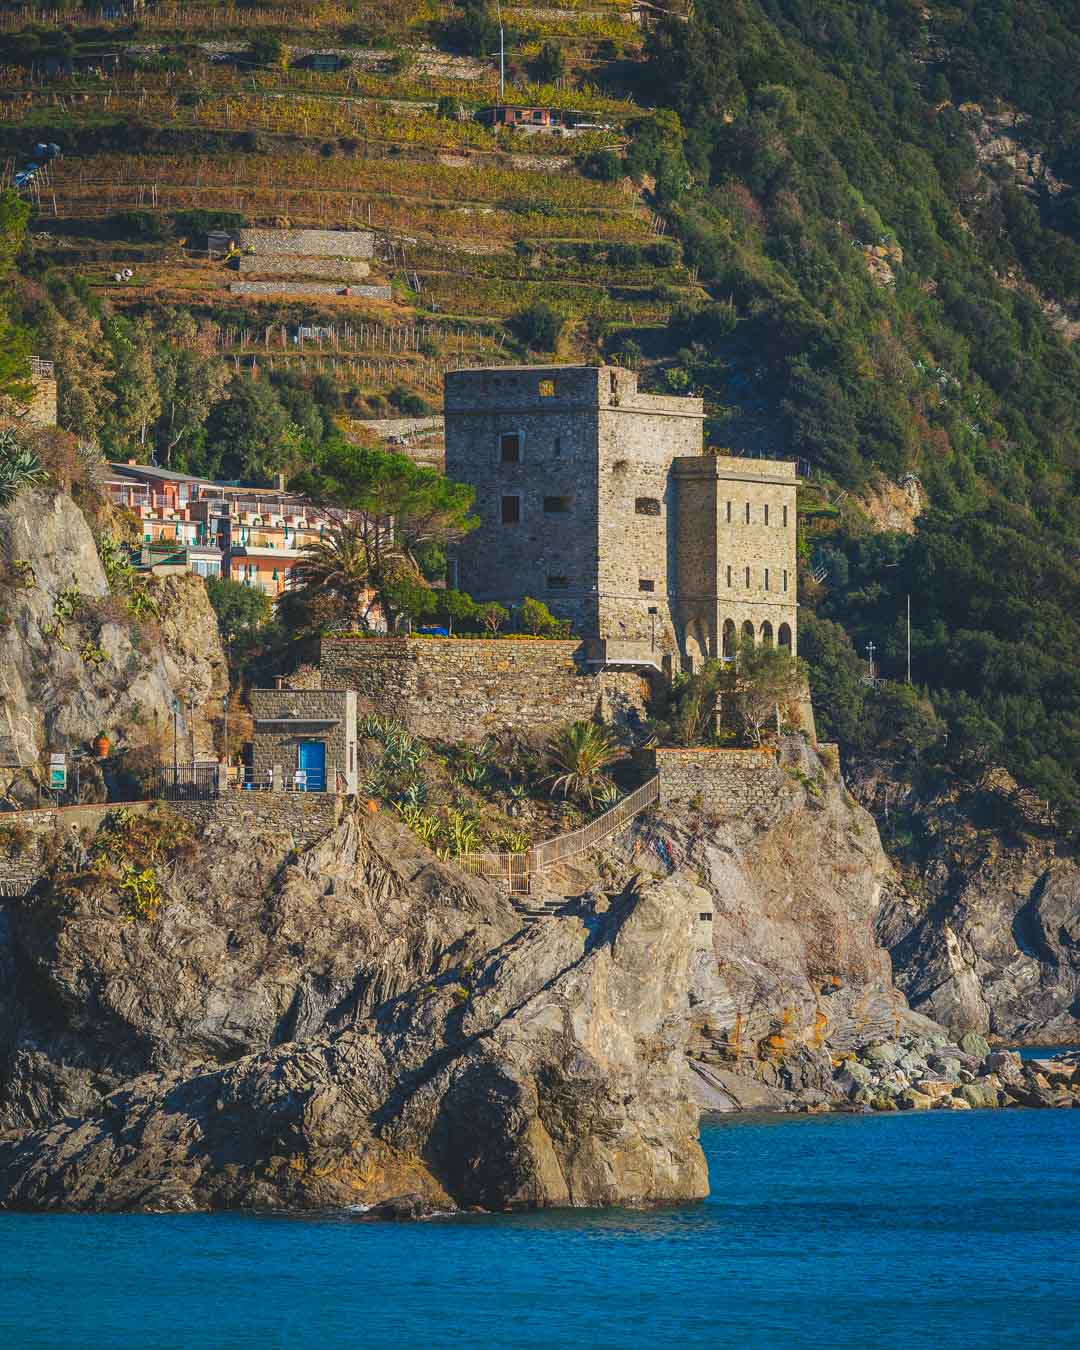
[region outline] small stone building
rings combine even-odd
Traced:
[[[252,744],[252,781],[270,787],[308,791],[356,793],[357,787],[357,715],[356,694],[353,690],[280,688],[253,690],[250,697],[255,729]]]
[[[794,463],[721,457],[703,452],[702,399],[640,394],[635,373],[617,367],[527,366],[449,372],[445,384],[446,474],[474,486],[480,526],[457,546],[450,579],[477,599],[513,604],[527,594],[543,600],[559,616],[571,619],[597,665],[664,665],[666,656],[692,670],[708,658],[730,657],[742,636],[796,648],[796,480]]]

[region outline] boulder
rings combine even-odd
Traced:
[[[983,1083],[962,1084],[957,1094],[973,1108],[993,1108],[1000,1105],[1000,1095],[994,1087]]]
[[[416,1193],[409,1193],[388,1198],[371,1206],[367,1212],[369,1218],[396,1220],[410,1220],[428,1216],[433,1212],[431,1205],[423,1195]]]
[[[1023,1079],[1023,1063],[1018,1053],[1006,1051],[996,1051],[988,1055],[983,1065],[983,1072],[996,1074],[1002,1083],[1017,1082]]]
[[[967,1054],[983,1061],[990,1052],[990,1046],[986,1039],[978,1033],[969,1031],[960,1039],[960,1048]]]
[[[914,1089],[910,1088],[900,1094],[898,1101],[901,1110],[929,1110],[933,1105],[933,1098]]]
[[[934,1100],[950,1096],[956,1086],[955,1081],[936,1079],[925,1079],[917,1081],[912,1089]]]

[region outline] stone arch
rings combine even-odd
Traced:
[[[785,622],[780,625],[778,632],[778,644],[780,648],[785,649],[790,653],[792,646],[792,632],[790,626]]]
[[[694,620],[687,626],[684,642],[686,669],[691,673],[702,670],[708,658],[708,646],[699,620]]]
[[[736,627],[734,621],[729,618],[724,621],[722,632],[722,660],[729,661],[734,659],[736,652]]]
[[[755,629],[752,620],[746,620],[742,626],[741,636],[743,640],[748,640],[753,644],[755,640]]]
[[[773,643],[773,628],[771,622],[767,620],[761,624],[760,631],[760,639],[763,645],[772,647]]]

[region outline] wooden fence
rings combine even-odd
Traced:
[[[472,874],[507,882],[512,892],[529,892],[531,875],[586,852],[628,824],[635,816],[659,799],[659,777],[655,776],[589,823],[578,829],[542,842],[521,853],[492,852],[463,854],[455,859],[456,864]]]

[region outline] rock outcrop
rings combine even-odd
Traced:
[[[1080,868],[1074,850],[1054,832],[1045,808],[1001,770],[987,776],[977,789],[940,778],[927,789],[897,783],[871,764],[853,774],[853,789],[881,818],[899,822],[911,840],[902,869],[904,884],[891,887],[877,920],[878,937],[891,954],[897,983],[914,1007],[959,1035],[971,1030],[1004,1041],[1053,1044],[1080,1042]]]
[[[96,736],[106,735],[114,747],[125,747],[172,735],[174,696],[180,700],[180,731],[188,755],[192,739],[199,755],[211,752],[211,720],[227,687],[226,667],[214,616],[200,578],[180,575],[154,584],[162,619],[156,623],[134,623],[119,599],[111,597],[91,530],[77,504],[63,492],[22,491],[12,505],[0,511],[0,600],[6,622],[0,634],[0,785],[11,804],[36,805],[47,750],[85,751]],[[87,793],[94,793],[93,774],[86,780]]]
[[[604,1205],[694,1198],[708,1190],[685,1058],[687,992],[698,918],[680,887],[665,880],[629,887],[602,916],[581,916],[523,929],[509,902],[492,888],[429,861],[416,863],[401,827],[352,816],[331,839],[285,869],[260,907],[255,883],[227,917],[212,899],[205,919],[177,897],[156,926],[128,927],[107,943],[99,929],[110,920],[101,910],[60,920],[52,943],[38,946],[32,978],[53,982],[53,1010],[101,1080],[149,1060],[177,1067],[130,1078],[76,1118],[58,1118],[62,1084],[45,1125],[0,1148],[0,1194],[9,1206],[160,1209],[371,1205],[408,1192],[435,1206]],[[96,951],[96,972],[62,962],[67,944]],[[221,1065],[242,1043],[287,1037],[286,1042]],[[259,907],[239,933],[225,929],[245,904]],[[11,1083],[41,1082],[41,1061]],[[35,1107],[24,1091],[18,1109],[27,1117]],[[216,1065],[195,1057],[215,1050]]]

